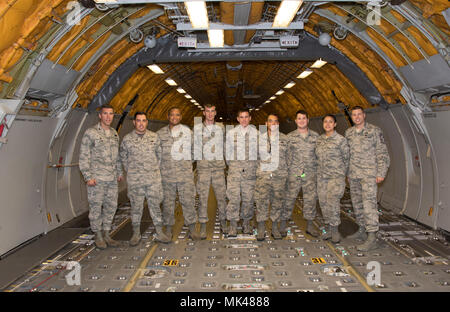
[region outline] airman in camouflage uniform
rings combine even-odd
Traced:
[[[340,202],[345,190],[345,179],[347,172],[349,160],[349,148],[346,139],[335,131],[336,123],[336,117],[333,115],[327,115],[322,119],[325,132],[317,140],[315,154],[316,152],[318,166],[317,171],[317,189],[320,206],[323,214],[326,226],[326,233],[321,237],[324,239],[332,238],[332,243],[339,243],[340,237],[338,227],[341,222],[340,217]]]
[[[348,129],[345,133],[350,149],[349,178],[351,197],[356,219],[360,229],[350,237],[364,239],[367,231],[367,240],[356,248],[361,251],[366,251],[377,248],[376,241],[376,233],[379,229],[379,217],[377,207],[377,183],[381,183],[384,179],[387,173],[390,162],[390,159],[381,128],[365,122],[365,114],[362,107],[357,106],[351,109],[351,117],[355,125]]]
[[[316,238],[319,234],[315,229],[313,224],[316,214],[316,203],[317,199],[316,184],[316,173],[317,161],[315,153],[315,148],[318,134],[308,128],[309,119],[306,111],[300,110],[296,114],[296,119],[297,129],[288,134],[288,171],[287,192],[281,216],[280,232],[284,237],[286,234],[286,222],[291,217],[297,197],[301,189],[303,189],[303,216],[307,221],[307,228],[305,232]]]
[[[200,235],[201,239],[206,239],[206,224],[208,221],[208,213],[207,211],[210,188],[211,184],[215,194],[221,227],[223,232],[227,234],[226,223],[226,189],[225,176],[224,143],[225,133],[223,125],[215,122],[216,110],[214,105],[210,104],[206,104],[203,113],[206,119],[202,123],[200,117],[197,124],[197,116],[194,128],[194,159],[196,160],[197,176],[197,191],[199,195],[200,204],[199,211]]]
[[[99,114],[100,122],[96,125],[86,130],[82,138],[79,157],[79,167],[87,185],[87,191],[89,206],[89,217],[91,229],[95,234],[95,243],[97,247],[103,249],[107,247],[106,243],[111,246],[119,246],[118,242],[112,239],[109,233],[115,213],[117,209],[118,193],[118,183],[122,178],[122,169],[119,155],[119,137],[115,129],[110,127],[114,117],[114,112],[112,106],[106,105],[101,107]]]
[[[161,157],[161,147],[159,139],[156,133],[147,130],[148,121],[144,112],[136,112],[133,122],[135,129],[124,137],[120,149],[120,156],[123,166],[127,173],[128,195],[131,205],[131,216],[133,231],[133,235],[130,241],[130,245],[134,246],[138,244],[140,239],[140,226],[142,217],[144,200],[147,198],[147,202],[151,217],[157,233],[156,240],[165,243],[169,243],[169,239],[162,230],[162,216],[160,206],[163,199],[163,193],[159,166]]]
[[[199,236],[195,229],[197,218],[197,213],[195,209],[195,199],[196,191],[194,182],[192,165],[193,159],[192,150],[192,145],[193,137],[192,132],[187,126],[180,124],[182,116],[179,108],[171,108],[168,113],[169,125],[162,128],[157,132],[161,145],[162,151],[161,164],[160,168],[161,172],[164,197],[163,202],[163,221],[166,226],[166,234],[171,240],[172,236],[172,228],[175,222],[174,214],[176,197],[177,191],[182,208],[185,223],[189,228],[189,234],[192,239],[198,240]]]
[[[276,239],[281,239],[282,237],[279,231],[279,223],[285,192],[285,188],[287,176],[287,136],[279,132],[278,125],[278,115],[270,114],[266,122],[267,132],[259,134],[259,165],[257,171],[257,177],[255,190],[256,214],[256,218],[258,225],[257,241],[262,241],[265,237],[265,223],[268,219],[269,213],[269,205],[271,205],[270,216],[272,223],[272,236]]]
[[[227,188],[226,194],[229,201],[227,207],[227,218],[230,222],[228,234],[231,238],[237,236],[237,223],[242,215],[243,223],[243,230],[244,234],[252,234],[252,228],[250,221],[254,215],[254,194],[256,179],[256,170],[258,165],[257,158],[257,143],[258,132],[254,126],[249,124],[251,117],[247,109],[239,110],[237,119],[240,124],[226,133],[226,160],[228,165]]]

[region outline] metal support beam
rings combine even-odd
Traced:
[[[264,22],[247,25],[236,25],[220,23],[209,23],[209,29],[218,29],[238,31],[239,30],[300,30],[304,29],[304,21],[297,21],[291,23],[288,27],[282,28],[273,28],[272,23],[268,22]],[[206,30],[206,28],[204,29],[193,28],[190,23],[177,23],[176,25],[178,31],[191,31]]]
[[[378,105],[386,109],[388,104],[370,80],[359,67],[338,50],[331,46],[324,47],[319,44],[318,39],[310,35],[306,35],[300,43],[300,47],[295,49],[289,49],[285,51],[255,52],[242,51],[238,52],[213,52],[209,53],[201,52],[191,52],[184,50],[178,49],[176,41],[169,38],[159,38],[157,45],[154,49],[143,49],[139,51],[127,60],[120,66],[116,70],[108,79],[99,92],[90,103],[88,109],[92,111],[104,104],[109,103],[122,86],[133,74],[138,68],[155,63],[163,63],[228,61],[237,60],[242,61],[246,60],[250,61],[267,60],[290,61],[309,61],[321,58],[329,63],[336,65],[339,69],[353,84],[371,105]]]

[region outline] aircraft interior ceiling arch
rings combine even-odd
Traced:
[[[273,29],[272,23],[281,1],[206,1],[210,28],[223,29],[224,43],[223,47],[211,47],[206,29],[192,27],[183,1],[129,0],[106,1],[80,0],[0,0],[0,177],[0,197],[3,201],[0,213],[0,255],[6,255],[34,237],[45,234],[86,213],[88,209],[85,185],[77,165],[79,149],[83,132],[97,121],[96,109],[105,104],[113,105],[115,112],[114,124],[121,138],[132,129],[131,115],[144,110],[154,131],[166,124],[169,107],[180,107],[185,125],[193,126],[195,117],[202,117],[202,104],[215,103],[218,111],[217,120],[233,125],[237,110],[242,107],[250,108],[254,125],[263,125],[269,113],[274,112],[280,116],[280,128],[284,133],[295,128],[293,117],[298,109],[308,110],[312,128],[322,133],[320,118],[326,114],[337,114],[339,133],[349,127],[348,109],[357,104],[367,109],[367,120],[383,130],[391,157],[391,166],[386,179],[379,189],[378,200],[382,206],[432,229],[446,234],[450,233],[450,168],[448,164],[450,119],[450,6],[448,0],[322,1],[304,0],[290,25]],[[313,64],[320,59],[327,62],[321,68],[313,68]],[[149,69],[149,65],[158,65],[162,73],[158,74]],[[168,77],[175,81],[176,87],[167,83]],[[122,182],[119,189],[124,192],[127,186]],[[306,71],[310,76],[299,78]]]

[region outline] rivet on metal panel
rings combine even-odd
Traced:
[[[318,272],[316,271],[305,271],[305,274],[308,275],[318,275]]]
[[[205,282],[201,284],[201,287],[204,288],[211,288],[216,287],[216,284],[213,282]]]
[[[292,282],[288,281],[280,281],[279,284],[281,287],[288,287],[292,286]]]
[[[92,275],[88,278],[91,280],[99,280],[101,277],[101,275],[93,274],[95,275]]]
[[[187,276],[187,272],[175,272],[175,276],[178,277],[186,277]]]
[[[278,271],[274,273],[278,276],[286,276],[289,274],[285,271]]]
[[[135,265],[131,265],[127,264],[124,268],[127,269],[132,270],[136,269],[136,266]]]
[[[304,266],[308,266],[313,265],[309,262],[302,262],[300,263]]]
[[[405,285],[408,287],[415,288],[420,287],[419,284],[415,283],[417,282],[411,281],[410,282],[406,282]]]

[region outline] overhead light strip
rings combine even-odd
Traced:
[[[210,47],[219,48],[225,47],[224,46],[224,30],[222,29],[211,29],[206,32],[208,32],[208,36],[209,42]]]
[[[313,71],[308,69],[304,71],[298,76],[296,77],[299,78],[303,79],[307,77],[311,74],[313,73]]]
[[[163,74],[164,72],[158,65],[154,64],[146,66],[156,74]]]
[[[326,64],[327,64],[327,62],[320,59],[316,61],[315,62],[311,67],[312,68],[320,68]]]
[[[168,78],[164,80],[166,81],[165,82],[171,86],[177,86],[177,84],[173,79],[169,78]]]
[[[296,14],[303,2],[303,0],[283,0],[280,5],[279,7],[272,26],[274,28],[283,28],[288,27],[291,22],[294,18]]]
[[[209,25],[208,15],[205,1],[186,1],[184,2],[192,27],[196,29],[207,29]]]

